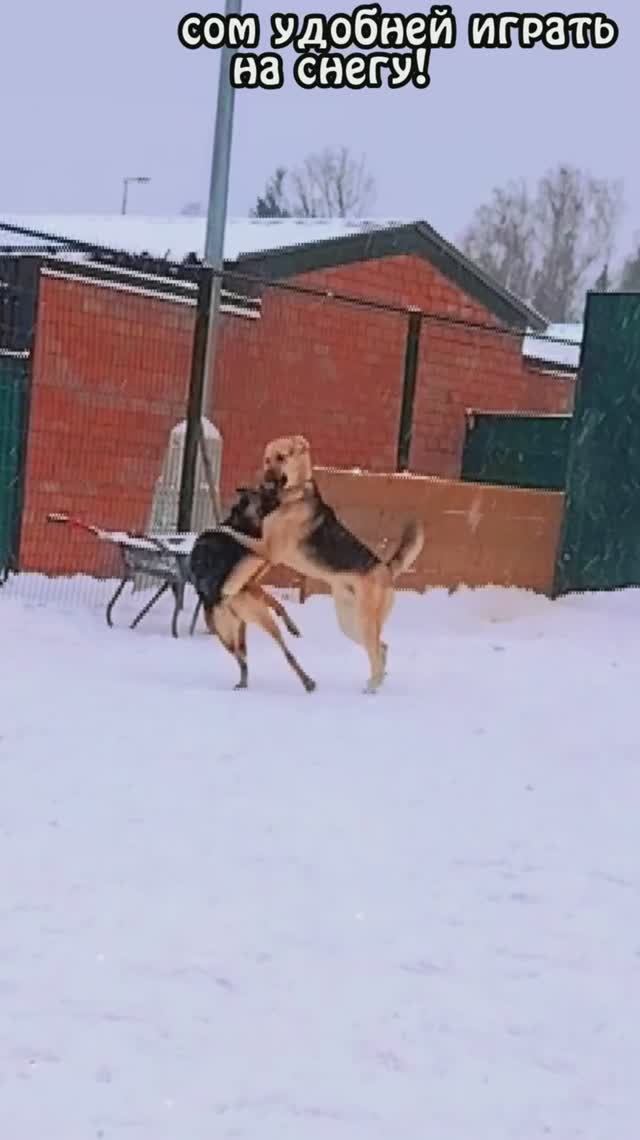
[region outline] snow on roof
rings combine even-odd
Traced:
[[[0,245],[15,248],[41,246],[44,240],[1,229],[3,223],[26,229],[136,254],[144,252],[151,256],[180,262],[190,253],[203,257],[205,243],[206,219],[202,217],[161,217],[138,215],[44,215],[0,215]],[[226,260],[233,261],[241,255],[348,236],[359,233],[409,224],[414,220],[380,219],[272,219],[230,218],[227,224],[224,253]]]
[[[522,353],[525,358],[554,366],[562,366],[577,369],[579,364],[580,350],[583,334],[583,325],[579,323],[555,323],[549,325],[543,334],[530,331],[524,339]],[[572,343],[561,343],[567,341]]]
[[[41,248],[46,242],[42,239],[2,229],[2,223],[46,234],[62,240],[66,238],[131,253],[146,253],[150,256],[180,262],[192,252],[201,257],[204,252],[206,221],[204,217],[177,216],[35,214],[31,215],[0,215],[0,246],[15,249]],[[227,224],[224,255],[226,260],[233,261],[243,254],[250,254],[343,237],[374,230],[382,230],[415,223],[415,219],[274,219],[230,218]],[[583,331],[582,324],[551,324],[543,334],[530,331],[524,340],[522,353],[525,358],[554,366],[577,368]],[[570,340],[571,344],[561,344],[560,340]]]

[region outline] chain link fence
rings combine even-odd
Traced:
[[[51,589],[52,578],[68,597],[103,601],[122,572],[122,550],[93,531],[157,537],[204,530],[228,507],[237,486],[256,480],[266,439],[300,431],[310,439],[315,463],[325,468],[383,473],[401,472],[491,482],[494,462],[470,447],[469,432],[474,416],[517,416],[520,427],[513,448],[522,448],[522,416],[541,421],[571,414],[579,345],[487,319],[385,303],[371,287],[368,296],[338,291],[319,275],[316,281],[272,281],[237,270],[225,271],[208,405],[201,408],[212,271],[199,265],[179,265],[62,247],[55,251],[5,252],[0,258],[0,561],[4,573],[15,570],[38,598]],[[131,581],[138,592],[150,590],[150,577],[137,572]],[[73,521],[54,528],[51,515]]]

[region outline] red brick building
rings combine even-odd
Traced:
[[[526,331],[545,332],[545,319],[490,280],[425,223],[353,231],[342,236],[243,254],[227,264],[226,288],[255,294],[253,301],[225,298],[208,414],[223,438],[222,490],[225,498],[240,481],[253,478],[266,438],[299,430],[309,436],[317,463],[382,471],[396,469],[405,383],[409,310],[421,310],[415,390],[411,400],[408,464],[411,471],[454,477],[460,472],[466,410],[552,412],[572,410],[574,370],[551,371],[522,352]],[[47,570],[84,569],[89,556],[84,540],[61,556],[54,552],[44,518],[49,510],[66,510],[109,527],[144,528],[171,428],[185,417],[195,313],[195,288],[182,274],[173,277],[89,263],[79,255],[76,261],[55,259],[39,265],[23,499],[20,560],[24,567]],[[234,278],[236,273],[252,280],[251,290]]]

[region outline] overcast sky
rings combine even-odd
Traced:
[[[637,125],[639,92],[640,6],[628,0],[610,0],[602,6],[620,24],[620,41],[609,51],[546,50],[472,51],[462,42],[453,50],[432,53],[431,84],[426,90],[355,92],[307,92],[288,82],[281,92],[238,92],[230,207],[233,215],[245,215],[276,164],[294,164],[312,149],[339,142],[367,155],[378,186],[373,215],[425,218],[453,240],[494,185],[522,175],[533,179],[561,160],[576,164],[599,176],[624,179],[627,210],[620,244],[623,249],[640,228],[640,152]],[[87,4],[87,0],[33,0],[22,5],[3,3],[1,34],[3,108],[1,118],[0,213],[106,213],[119,211],[123,175],[150,175],[151,185],[131,188],[130,211],[159,214],[177,213],[187,201],[206,199],[218,68],[216,51],[186,51],[176,39],[179,16],[199,6],[174,0],[110,0],[108,5]],[[255,11],[267,25],[272,11],[333,11],[329,4],[273,5],[245,0],[244,11]],[[464,40],[469,12],[483,8],[474,0],[459,0],[453,5]],[[395,0],[390,11],[425,11],[430,5]],[[548,10],[570,12],[573,6],[553,1]],[[213,2],[200,11],[222,8]],[[336,10],[351,10],[341,1]]]

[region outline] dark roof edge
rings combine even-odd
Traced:
[[[548,321],[539,313],[494,281],[423,220],[387,228],[373,229],[321,240],[239,255],[234,264],[242,270],[271,279],[290,277],[309,272],[385,257],[405,255],[419,256],[433,264],[441,273],[506,325],[543,331],[548,327]]]
[[[0,272],[4,262],[14,261],[23,265],[30,261],[36,273],[105,284],[134,293],[196,304],[198,289],[197,282],[186,278],[164,277],[158,272],[126,268],[91,260],[74,260],[67,249],[63,258],[53,253],[42,254],[30,248],[26,251],[15,251],[9,254],[0,253]],[[243,316],[259,316],[261,312],[261,298],[257,290],[253,296],[237,290],[234,283],[223,276],[220,303],[222,313]],[[0,280],[0,288],[11,289],[11,283]]]
[[[176,281],[194,281],[198,279],[199,259],[191,260],[191,254],[181,262],[175,262],[168,258],[158,257],[143,251],[134,254],[124,250],[31,228],[4,222],[0,215],[0,236],[11,233],[36,239],[40,244],[36,249],[36,255],[53,256],[57,253],[86,255],[97,264],[113,265],[114,268],[129,269],[154,275],[175,278]],[[34,246],[21,247],[3,242],[3,256],[28,256],[34,254]]]
[[[59,258],[54,255],[39,259],[43,272],[69,278],[79,278],[89,282],[104,283],[132,292],[136,292],[197,304],[197,285],[193,280],[163,277],[157,272],[143,272],[93,261],[73,261],[66,258]],[[237,291],[223,276],[220,298],[221,312],[248,316],[261,314],[261,297],[249,296]]]
[[[421,220],[417,224],[418,230],[426,241],[441,249],[443,253],[454,259],[465,274],[476,278],[483,287],[492,291],[505,304],[511,307],[534,327],[539,331],[544,331],[550,323],[544,316],[505,287],[501,285],[468,258],[458,249],[445,239],[427,223]]]
[[[195,300],[197,292],[197,283],[187,278],[165,277],[157,272],[144,272],[134,268],[125,268],[115,265],[94,260],[82,260],[79,252],[77,260],[72,259],[74,251],[62,251],[66,256],[60,257],[53,253],[40,258],[42,271],[70,277],[81,277],[87,280],[108,281],[115,285],[182,299]]]
[[[507,326],[544,331],[549,323],[545,318],[494,281],[423,220],[390,227],[366,230],[351,234],[253,253],[242,254],[234,261],[225,259],[224,268],[230,272],[235,269],[270,279],[291,277],[307,272],[391,256],[408,255],[419,256],[431,263],[445,276]],[[27,235],[46,243],[58,243],[65,251],[97,254],[97,260],[115,260],[117,266],[142,269],[143,263],[148,271],[185,280],[194,280],[198,267],[114,249],[2,222],[0,217],[0,230]]]

